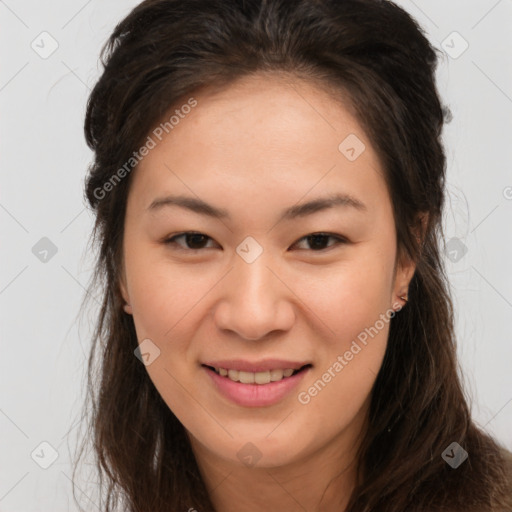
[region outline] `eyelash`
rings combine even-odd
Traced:
[[[330,238],[335,239],[336,243],[328,247],[322,249],[316,250],[311,249],[311,251],[319,253],[324,252],[329,249],[337,245],[347,244],[348,240],[344,237],[335,234],[320,232],[309,234],[301,238],[296,242],[292,245],[295,245],[303,240],[307,240],[309,237],[318,236]],[[182,232],[167,239],[163,240],[163,244],[171,246],[172,245],[178,245],[178,249],[176,250],[182,251],[195,252],[199,251],[204,250],[204,248],[198,249],[191,249],[180,247],[175,241],[180,238],[185,237],[188,235],[197,235],[205,237],[210,240],[213,240],[205,234],[198,232]]]

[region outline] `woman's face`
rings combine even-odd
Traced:
[[[122,292],[133,319],[148,373],[165,402],[185,427],[193,444],[213,456],[241,464],[272,467],[302,460],[362,429],[369,396],[385,352],[391,316],[404,303],[397,297],[405,292],[415,267],[398,265],[395,275],[396,239],[392,208],[379,161],[364,132],[350,113],[323,91],[298,80],[292,84],[278,79],[254,77],[240,81],[221,92],[195,94],[196,107],[182,109],[172,128],[150,134],[156,144],[142,160],[132,178],[125,221]],[[225,377],[204,366],[219,366],[231,371]],[[300,368],[309,365],[291,378],[283,370]],[[190,230],[200,235],[179,237],[169,242],[165,241]],[[182,198],[182,206],[165,199],[170,196]],[[327,207],[325,199],[340,198]]]

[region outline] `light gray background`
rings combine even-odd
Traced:
[[[71,470],[69,450],[73,445],[82,403],[84,362],[89,346],[88,336],[94,313],[79,328],[77,316],[94,261],[85,249],[93,220],[83,201],[83,176],[92,156],[83,139],[83,121],[86,98],[99,74],[99,51],[114,26],[138,1],[61,0],[49,2],[0,0],[1,45],[0,92],[0,127],[1,182],[0,197],[1,254],[0,279],[1,350],[0,367],[0,512],[77,511],[71,496]],[[512,450],[512,347],[509,321],[512,314],[512,138],[512,0],[402,0],[397,2],[412,14],[426,30],[433,44],[447,51],[438,71],[439,88],[454,117],[444,132],[448,159],[449,202],[445,220],[447,240],[458,238],[468,250],[463,256],[453,241],[449,243],[448,269],[457,311],[458,348],[476,421]],[[31,250],[45,236],[57,246],[57,254],[42,263]],[[90,510],[98,510],[94,502],[94,478],[78,483],[84,494],[81,502]],[[49,38],[41,42],[45,30],[59,43],[56,51],[45,60],[31,48],[33,40],[43,52],[51,49]],[[56,461],[46,470],[34,461],[47,462],[52,450],[41,442],[47,442],[59,453]],[[452,32],[457,31],[470,47],[458,57],[464,41]]]

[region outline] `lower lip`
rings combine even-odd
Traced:
[[[233,381],[227,377],[222,376],[218,374],[213,370],[204,366],[203,367],[213,381],[218,391],[227,398],[239,405],[247,407],[260,407],[269,406],[279,402],[296,388],[305,375],[306,375],[312,367],[307,367],[296,374],[278,381],[267,383],[269,384],[247,384]]]

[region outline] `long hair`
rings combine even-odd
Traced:
[[[101,52],[102,74],[88,98],[84,135],[95,156],[85,181],[85,196],[96,217],[91,239],[98,252],[90,290],[99,289],[103,299],[95,327],[87,370],[90,423],[84,442],[92,442],[105,511],[122,510],[134,512],[214,511],[182,424],[162,399],[134,352],[138,344],[132,317],[125,313],[119,286],[126,199],[136,164],[125,165],[170,110],[205,87],[227,87],[238,78],[258,73],[290,74],[325,88],[335,98],[346,98],[381,160],[393,208],[398,254],[411,256],[417,267],[410,284],[408,304],[391,321],[387,350],[371,394],[369,425],[358,454],[358,482],[346,512],[477,511],[512,511],[511,471],[504,447],[473,423],[462,377],[456,358],[453,311],[442,255],[442,213],[444,205],[446,161],[441,135],[449,110],[442,106],[434,79],[440,51],[432,47],[421,28],[403,9],[386,0],[145,0],[117,25]],[[455,442],[468,453],[468,459],[455,469],[441,455]],[[420,225],[417,218],[426,212],[428,221]],[[417,229],[423,229],[420,241],[416,237]]]

